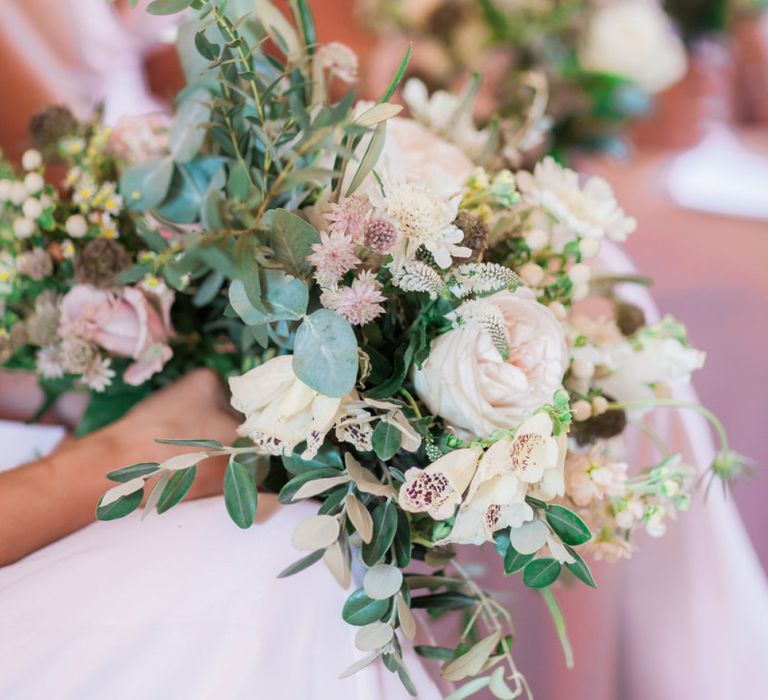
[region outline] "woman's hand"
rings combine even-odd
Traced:
[[[104,476],[109,470],[144,461],[160,461],[190,448],[156,444],[154,438],[209,438],[228,443],[234,439],[237,420],[226,404],[224,388],[211,370],[196,370],[171,386],[145,399],[119,421],[95,433],[77,440],[66,440],[52,455],[0,475],[0,566],[8,564],[94,521],[97,501],[110,485]],[[193,498],[214,494],[221,490],[223,464],[211,460],[201,465],[189,496]]]

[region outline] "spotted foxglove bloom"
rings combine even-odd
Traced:
[[[435,520],[444,520],[452,516],[461,502],[463,493],[471,481],[476,469],[481,452],[480,448],[464,448],[450,452],[423,469],[413,467],[406,472],[406,480],[399,491],[399,504],[403,510],[414,513],[426,512]]]
[[[487,437],[496,429],[507,430],[521,423],[527,416],[552,400],[554,394],[561,385],[568,363],[567,349],[560,324],[548,308],[537,301],[531,291],[520,287],[516,292],[503,291],[484,298],[483,303],[498,306],[505,325],[508,354],[505,359],[490,334],[477,324],[466,324],[437,337],[432,344],[428,358],[420,369],[415,369],[413,377],[415,389],[432,413],[441,417],[449,424],[474,436]],[[461,315],[461,306],[456,313]]]
[[[526,204],[535,207],[541,207],[560,223],[568,228],[574,236],[589,238],[608,238],[622,243],[637,228],[635,219],[626,215],[619,205],[608,182],[599,177],[591,177],[581,186],[577,173],[560,165],[550,156],[535,165],[533,173],[522,171],[517,174],[517,184]]]
[[[231,405],[245,415],[245,421],[238,429],[238,434],[251,440],[269,454],[291,454],[296,446],[306,440],[307,445],[301,456],[308,459],[314,456],[342,410],[342,399],[325,396],[311,389],[296,376],[292,367],[292,355],[283,355],[270,360],[241,376],[230,378],[229,384],[232,395]]]

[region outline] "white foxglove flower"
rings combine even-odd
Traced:
[[[313,390],[296,377],[292,367],[292,356],[286,355],[274,358],[239,377],[230,378],[229,383],[232,394],[231,403],[235,409],[245,414],[246,420],[238,429],[238,434],[248,437],[270,454],[290,454],[297,445],[306,441],[307,446],[301,457],[310,458],[316,454],[328,431],[333,427],[342,409],[343,399],[324,396]]]
[[[457,506],[461,503],[462,495],[474,475],[481,452],[480,448],[465,448],[452,451],[437,460],[424,469],[412,468],[405,473],[406,479],[399,492],[399,504],[403,510],[414,513],[427,512],[433,520],[445,520],[453,515]]]

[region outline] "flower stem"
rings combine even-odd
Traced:
[[[566,665],[568,669],[572,669],[574,665],[573,651],[569,640],[565,623],[561,610],[554,596],[549,587],[547,587],[539,590],[546,604],[554,623],[565,657]]]

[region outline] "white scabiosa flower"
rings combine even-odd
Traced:
[[[561,166],[550,156],[535,165],[533,173],[522,171],[517,174],[517,183],[526,204],[543,209],[568,229],[572,237],[600,238],[605,237],[618,242],[624,241],[637,228],[635,219],[626,215],[619,205],[608,182],[599,177],[590,177],[582,187],[576,172]]]

